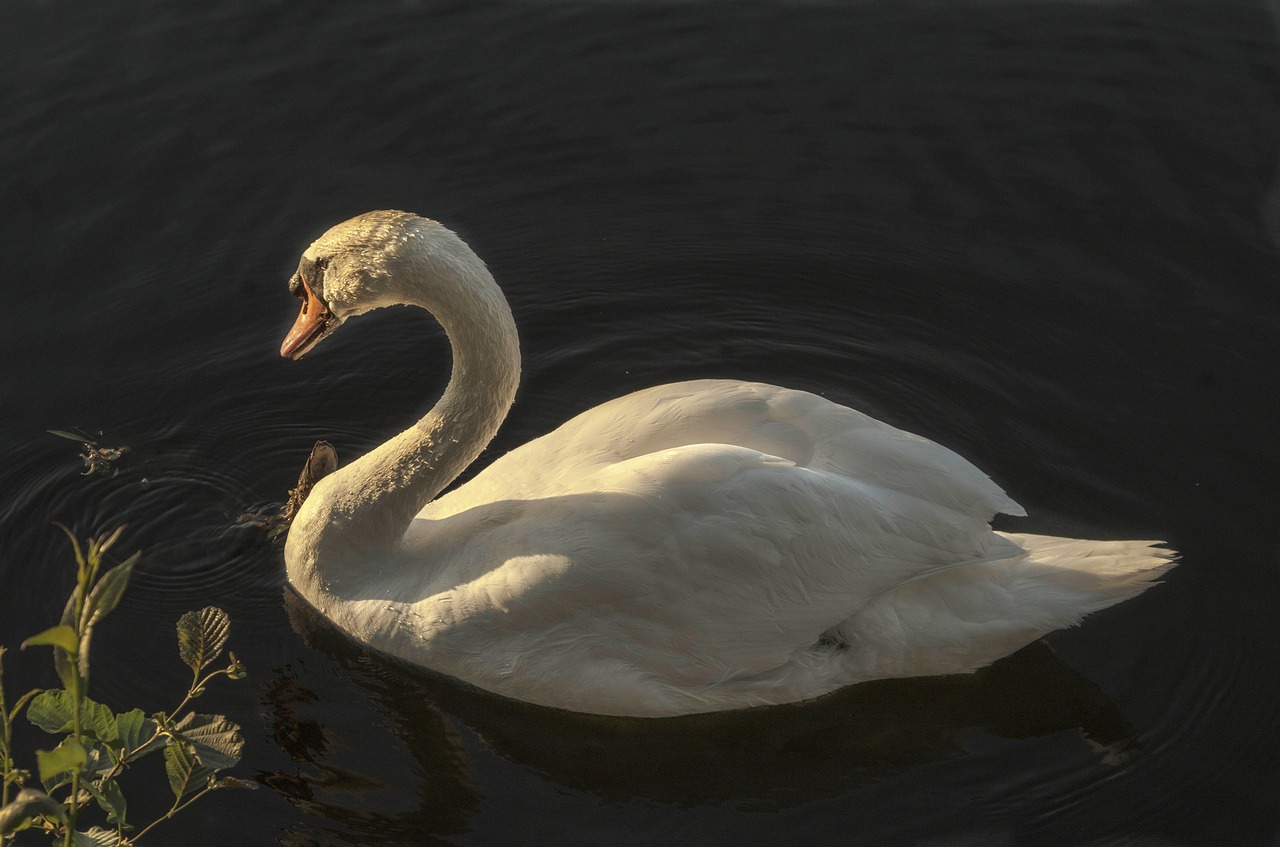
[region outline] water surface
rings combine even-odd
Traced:
[[[863,3],[254,2],[80,4],[11,0],[0,13],[0,195],[6,303],[1,313],[0,644],[13,645],[57,619],[72,576],[57,519],[85,534],[129,522],[124,545],[146,551],[135,581],[95,648],[94,696],[117,707],[170,708],[185,677],[169,635],[182,611],[216,602],[233,616],[232,644],[253,675],[207,695],[246,729],[244,774],[265,790],[211,797],[157,835],[191,844],[586,844],[1275,845],[1280,824],[1280,637],[1274,396],[1278,334],[1280,83],[1275,21],[1264,6],[1242,3],[867,2]],[[355,322],[299,364],[275,355],[295,306],[284,285],[301,249],[330,224],[371,208],[406,208],[442,219],[470,240],[510,295],[526,359],[521,396],[484,462],[621,392],[694,376],[747,377],[814,391],[951,446],[993,475],[1031,514],[1000,526],[1028,532],[1167,539],[1185,558],[1163,586],[970,677],[870,683],[803,706],[655,723],[565,715],[502,700],[377,658],[333,633],[285,589],[280,548],[235,517],[283,500],[315,439],[328,438],[350,459],[421,414],[448,377],[448,347],[428,317],[396,311]],[[44,432],[75,427],[133,451],[117,477],[81,477],[75,445]],[[6,657],[11,688],[53,684],[46,657],[31,651]],[[163,811],[164,778],[139,774],[156,792],[130,800],[139,819]],[[24,755],[48,740],[23,730]]]

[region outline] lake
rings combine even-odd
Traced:
[[[554,2],[204,2],[9,0],[0,9],[0,230],[2,265],[0,421],[0,633],[9,695],[57,684],[45,648],[16,651],[20,641],[57,621],[75,572],[60,520],[82,537],[128,523],[119,550],[144,554],[120,608],[96,632],[92,696],[116,708],[172,709],[188,682],[172,633],[181,613],[215,603],[232,617],[231,644],[251,675],[212,686],[199,705],[242,724],[246,756],[235,772],[262,789],[214,794],[159,828],[143,843],[329,845],[1280,845],[1280,453],[1275,402],[1280,346],[1280,14],[1272,3],[875,0],[871,2]],[[576,716],[512,702],[382,658],[345,640],[285,587],[281,544],[238,516],[280,506],[317,438],[349,461],[396,433],[428,408],[448,378],[449,347],[429,317],[401,309],[356,321],[300,363],[276,353],[298,307],[285,286],[301,251],[332,223],[373,208],[403,208],[440,219],[469,240],[507,292],[521,332],[525,378],[511,415],[479,466],[589,407],[630,390],[698,376],[754,379],[812,391],[953,448],[992,475],[1030,514],[997,528],[1092,538],[1164,538],[1183,558],[1161,586],[970,676],[864,683],[809,704],[663,721]],[[160,764],[142,763],[126,776],[132,819],[147,821],[169,807]],[[48,431],[76,429],[129,452],[114,475],[84,475],[77,445]],[[23,763],[52,739],[21,720],[15,740]]]

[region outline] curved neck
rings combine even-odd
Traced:
[[[460,241],[407,262],[398,285],[401,303],[425,308],[437,318],[450,340],[453,354],[452,376],[440,400],[421,420],[350,465],[320,480],[290,530],[289,542],[312,547],[312,555],[286,557],[310,559],[310,567],[322,564],[353,564],[363,556],[396,549],[415,515],[476,459],[496,433],[514,399],[521,371],[518,336],[509,306],[484,264]]]

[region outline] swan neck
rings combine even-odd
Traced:
[[[480,455],[497,432],[513,402],[519,381],[520,362],[517,332],[508,305],[486,272],[487,282],[496,298],[481,298],[458,309],[454,303],[448,309],[432,304],[419,304],[433,312],[445,330],[452,352],[452,365],[449,383],[436,405],[410,431],[418,442],[406,450],[404,458],[416,478],[409,504],[410,520],[462,473]]]
[[[507,301],[480,259],[457,239],[452,255],[425,255],[406,276],[400,302],[429,310],[442,325],[452,348],[451,378],[440,400],[419,421],[357,461],[322,480],[325,504],[312,516],[318,525],[314,536],[316,565],[353,562],[397,548],[414,517],[472,463],[495,435],[513,402],[520,375],[519,338]]]

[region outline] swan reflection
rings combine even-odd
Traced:
[[[690,807],[721,806],[782,809],[833,797],[929,763],[973,755],[975,733],[1002,739],[1028,739],[1071,732],[1103,762],[1117,763],[1138,747],[1132,727],[1104,692],[1039,642],[970,675],[870,682],[844,689],[810,703],[661,719],[592,716],[545,708],[503,698],[380,656],[351,642],[296,595],[285,592],[292,625],[320,655],[323,667],[280,670],[265,691],[271,735],[297,766],[295,771],[259,775],[262,781],[312,816],[311,827],[340,830],[343,841],[362,844],[429,843],[426,836],[464,832],[487,791],[476,773],[494,756],[554,784],[611,803],[639,800]],[[343,691],[341,701],[324,702],[308,685],[312,677],[318,690]],[[310,844],[301,830],[290,844]]]

